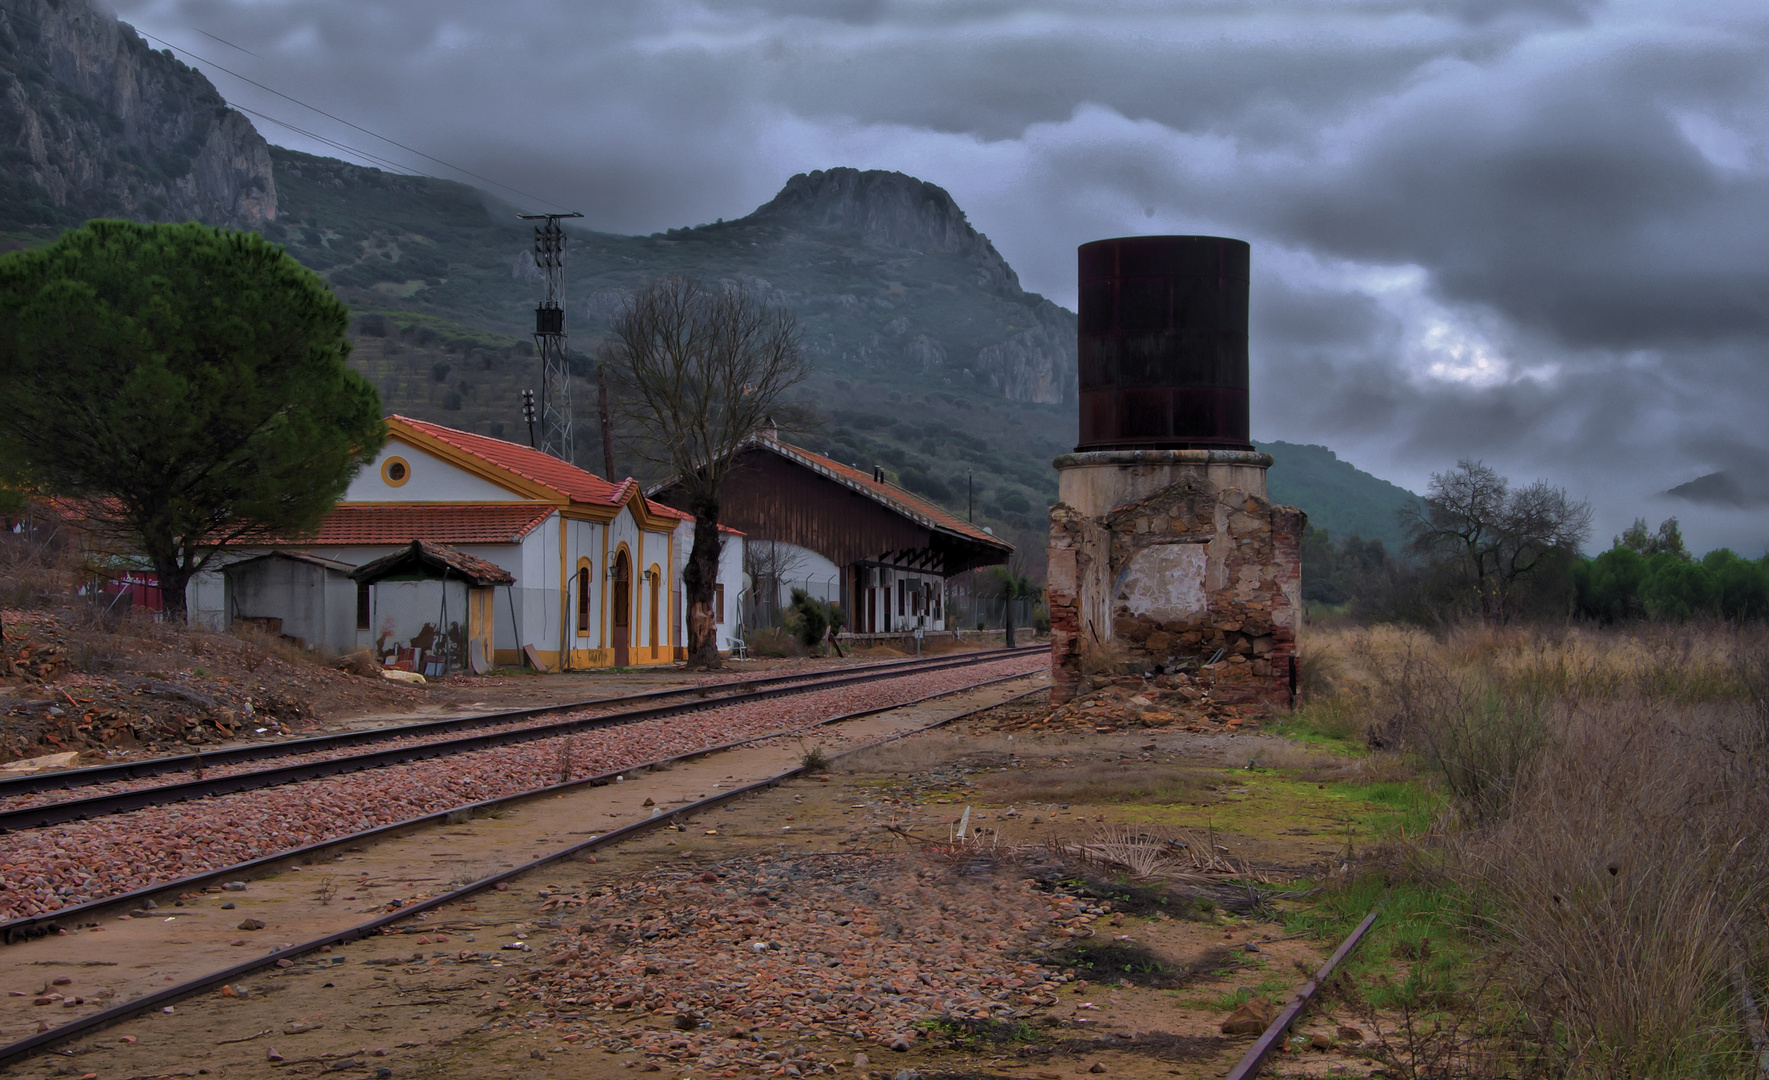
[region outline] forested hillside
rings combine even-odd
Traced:
[[[1405,540],[1398,516],[1400,511],[1420,506],[1421,498],[1408,490],[1360,470],[1325,447],[1277,441],[1258,443],[1258,448],[1274,456],[1274,464],[1268,475],[1268,493],[1277,502],[1298,507],[1309,513],[1309,526],[1327,531],[1335,542],[1358,536],[1366,540],[1380,539],[1390,554],[1399,554]]]

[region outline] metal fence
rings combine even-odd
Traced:
[[[948,593],[946,600],[946,624],[949,629],[968,630],[999,630],[1004,628],[1011,607],[1013,626],[1018,630],[1030,630],[1042,602],[1036,598],[1019,598],[1008,600],[998,596],[981,595],[965,590],[954,590]]]
[[[802,589],[812,598],[842,606],[845,613],[847,605],[843,603],[842,588],[839,576],[832,575],[825,577],[785,578],[759,577],[748,595],[742,598],[740,617],[741,624],[747,629],[776,628],[783,627],[793,589]]]

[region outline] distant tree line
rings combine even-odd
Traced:
[[[1501,621],[1575,618],[1607,623],[1638,619],[1677,620],[1716,618],[1740,621],[1769,617],[1769,553],[1754,561],[1722,548],[1697,559],[1686,550],[1677,519],[1667,519],[1654,533],[1642,518],[1614,539],[1610,549],[1590,558],[1579,553],[1590,529],[1590,506],[1541,481],[1518,488],[1480,461],[1462,461],[1449,473],[1435,474],[1421,508],[1402,514],[1407,543],[1403,551],[1391,554],[1381,542],[1352,535],[1335,541],[1324,529],[1308,528],[1302,544],[1303,596],[1307,604],[1338,609],[1357,620],[1438,623],[1474,618]]]

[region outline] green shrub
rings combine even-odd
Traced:
[[[784,619],[787,629],[799,643],[808,649],[815,649],[821,644],[827,628],[841,626],[842,614],[838,605],[810,596],[804,589],[794,588],[790,605]]]

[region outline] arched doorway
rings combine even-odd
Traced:
[[[631,635],[631,609],[630,564],[626,551],[621,549],[615,560],[612,602],[612,631],[615,666],[626,667],[629,663],[629,646]]]

